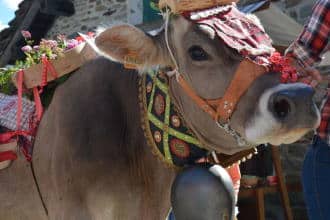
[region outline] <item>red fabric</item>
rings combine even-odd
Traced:
[[[17,119],[16,126],[16,130],[19,131],[21,129],[20,124],[21,126],[21,121],[22,103],[23,86],[23,82],[24,72],[23,70],[19,70],[18,72],[17,85],[18,98],[17,105],[17,114],[16,121]]]
[[[289,65],[288,58],[282,56],[273,48],[271,39],[264,30],[260,23],[256,19],[241,12],[233,5],[227,6],[217,7],[200,11],[188,12],[184,12],[183,15],[189,20],[199,25],[206,26],[213,30],[215,35],[228,46],[238,51],[243,56],[256,63],[256,64],[266,66],[268,70],[281,73],[281,82],[284,83],[297,81],[297,73],[295,68]]]
[[[200,25],[205,25],[214,30],[216,35],[226,43],[226,45],[236,50],[244,56],[261,65],[269,65],[270,63],[268,59],[275,50],[272,45],[272,42],[269,36],[265,32],[260,24],[255,20],[240,12],[235,6],[231,5],[229,6],[217,7],[201,11],[193,12],[185,12],[184,15],[187,19]]]
[[[42,88],[47,85],[48,81],[47,78],[49,71],[55,80],[58,76],[57,72],[56,72],[54,67],[51,62],[50,62],[46,56],[43,56],[42,59],[43,68],[42,69],[42,76],[41,87],[41,91],[40,89],[39,93],[42,93]]]
[[[9,141],[17,136],[29,136],[32,134],[26,131],[10,131],[2,134],[0,134],[0,144],[4,143],[8,143]]]
[[[41,120],[43,112],[43,109],[40,97],[39,92],[36,86],[34,89],[33,87],[33,92],[36,109],[37,119],[38,123]]]
[[[9,160],[16,160],[17,158],[17,156],[15,152],[11,151],[3,151],[5,152],[0,152],[0,162],[6,161]]]
[[[7,133],[0,134],[0,144],[7,143],[17,135],[15,131],[11,131],[9,132],[5,132]]]

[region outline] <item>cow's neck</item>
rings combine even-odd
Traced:
[[[194,164],[199,159],[207,157],[208,152],[185,124],[175,106],[171,101],[168,84],[168,79],[165,74],[161,75],[153,71],[151,71],[141,76],[140,95],[139,94],[142,113],[142,123],[144,132],[149,145],[151,146],[154,153],[159,156],[160,159],[171,166],[181,167]]]
[[[182,95],[181,93],[176,93],[175,86],[166,75],[160,71],[150,71],[140,77],[139,95],[142,119],[142,126],[146,138],[154,153],[163,161],[170,165],[179,166],[194,164],[198,161],[203,158],[212,163],[217,163],[225,167],[231,166],[234,163],[248,159],[252,157],[253,153],[256,153],[256,149],[250,149],[238,152],[232,155],[231,151],[226,148],[216,146],[212,146],[213,143],[207,146],[209,139],[204,137],[199,132],[191,129],[195,129],[189,118],[193,117],[182,110],[190,110],[185,107],[181,107],[186,103],[177,97],[176,106],[172,97]],[[220,146],[234,146],[233,140],[227,140],[225,135],[219,136],[223,142]],[[215,149],[219,152],[217,155],[218,159],[214,160],[213,153]],[[199,114],[194,117],[201,117]],[[172,88],[168,85],[172,83]],[[191,103],[187,103],[189,108]],[[196,129],[201,129],[198,126]]]

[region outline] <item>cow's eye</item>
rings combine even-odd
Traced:
[[[188,52],[190,56],[193,59],[191,60],[198,61],[203,61],[208,60],[209,56],[203,49],[204,48],[202,48],[198,46],[193,46],[189,48]]]

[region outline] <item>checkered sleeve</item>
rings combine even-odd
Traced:
[[[321,55],[329,49],[330,20],[330,0],[319,0],[314,7],[311,17],[305,27],[298,39],[290,45],[286,52],[287,56],[291,56],[296,58],[302,66],[312,66],[321,61]]]

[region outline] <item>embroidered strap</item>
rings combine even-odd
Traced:
[[[198,139],[193,136],[186,133],[181,132],[174,128],[170,127],[170,113],[171,105],[170,95],[169,93],[168,86],[155,77],[154,78],[154,83],[157,85],[153,87],[152,93],[152,97],[153,95],[154,97],[156,88],[158,88],[163,92],[164,92],[166,96],[165,113],[165,122],[162,122],[158,119],[152,113],[152,108],[154,105],[154,99],[150,99],[150,101],[148,105],[148,116],[149,118],[158,128],[163,129],[165,128],[166,132],[171,135],[180,139],[199,146],[202,147],[201,143],[198,140]]]
[[[140,88],[140,97],[143,120],[143,128],[148,144],[152,147],[155,154],[168,165],[172,167],[180,167],[189,164],[194,164],[197,159],[201,157],[205,157],[208,151],[204,149],[198,140],[186,126],[184,126],[184,122],[175,108],[170,97],[167,78],[164,74],[153,72],[146,73],[142,76]]]
[[[205,149],[189,128],[185,126],[184,120],[180,116],[170,98],[167,78],[164,74],[151,71],[143,75],[140,83],[140,97],[143,122],[143,129],[149,145],[153,147],[153,152],[162,160],[171,166],[183,166],[189,164],[194,164],[200,162],[208,162],[214,164],[219,164],[224,167],[229,167],[233,164],[238,162],[239,163],[251,158],[256,153],[256,149],[246,150],[232,155],[218,154],[214,157],[209,151]]]

